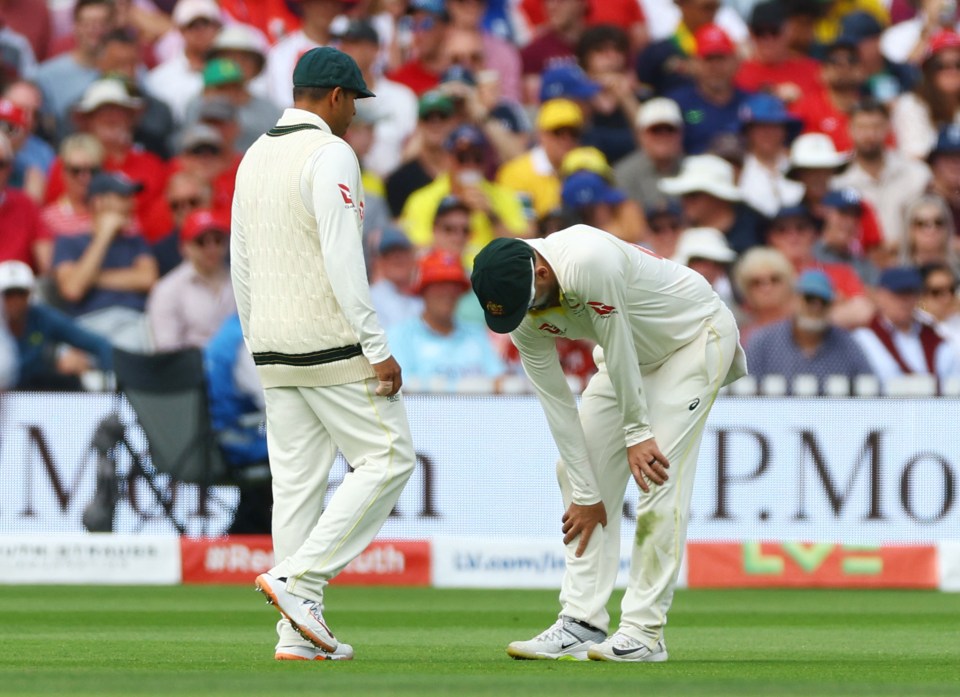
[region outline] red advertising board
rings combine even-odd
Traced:
[[[691,543],[687,545],[688,588],[746,588],[759,587],[782,588],[937,588],[938,582],[936,546],[860,546],[823,543],[754,543]]]
[[[181,539],[182,583],[207,584],[252,584],[255,577],[274,566],[272,545],[270,536],[230,536],[210,539]],[[425,541],[375,540],[332,581],[336,584],[359,585],[425,586],[430,585],[430,543]]]

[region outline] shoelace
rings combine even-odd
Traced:
[[[642,643],[620,632],[617,632],[611,639],[612,645],[618,648],[635,648]]]
[[[534,639],[537,640],[541,640],[545,641],[550,640],[561,640],[564,631],[564,623],[562,619],[558,619],[553,625],[545,630]]]

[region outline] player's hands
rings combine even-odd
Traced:
[[[666,470],[671,465],[659,448],[654,438],[647,440],[627,448],[627,456],[630,469],[636,482],[644,492],[649,493],[649,486],[646,480],[658,485],[664,484],[669,479]]]
[[[400,389],[402,384],[401,369],[398,363],[394,357],[390,356],[386,360],[376,364],[371,364],[374,370],[380,383],[376,391],[377,395],[385,397],[395,395]]]
[[[575,554],[578,557],[582,556],[597,524],[605,527],[607,523],[606,511],[602,501],[591,505],[579,505],[572,502],[562,519],[564,538],[564,544],[568,544],[579,535],[580,541]]]

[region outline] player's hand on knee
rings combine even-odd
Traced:
[[[562,519],[562,530],[564,534],[564,544],[568,544],[580,535],[580,541],[575,554],[578,557],[582,556],[597,525],[606,526],[607,518],[604,503],[602,501],[589,505],[580,505],[573,503],[569,506]]]
[[[376,392],[377,396],[391,396],[396,394],[400,389],[402,385],[401,369],[396,359],[391,356],[385,360],[376,364],[371,364],[376,373],[379,383]]]
[[[648,481],[658,485],[664,484],[669,478],[666,470],[671,465],[657,445],[655,439],[651,438],[627,448],[628,463],[634,478],[638,485],[644,492],[649,493]]]

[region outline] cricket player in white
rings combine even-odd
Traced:
[[[587,225],[576,225],[539,240],[496,239],[475,258],[472,282],[491,330],[510,334],[541,402],[560,454],[557,472],[566,511],[562,521],[567,564],[560,595],[561,613],[556,623],[534,639],[510,643],[507,653],[516,658],[659,662],[667,659],[664,629],[684,549],[690,502],[701,436],[718,389],[747,373],[734,316],[702,276],[693,271]],[[629,576],[618,630],[609,637],[607,605],[619,566],[621,509],[631,473],[641,489]],[[598,371],[583,392],[579,413],[558,361],[554,343],[557,337],[594,340]]]
[[[400,396],[401,372],[391,353],[370,301],[361,241],[364,198],[357,157],[341,137],[353,119],[355,98],[372,97],[353,58],[333,48],[321,46],[302,55],[294,72],[294,108],[286,109],[276,126],[249,147],[238,170],[232,217],[232,275],[243,332],[265,390],[268,451],[273,481],[272,529],[276,567],[256,578],[256,585],[281,612],[275,656],[278,660],[330,660],[353,658],[353,647],[338,641],[323,619],[323,593],[326,583],[367,547],[390,513],[416,463],[405,410]],[[326,507],[322,508],[329,476],[338,447],[352,467]]]

